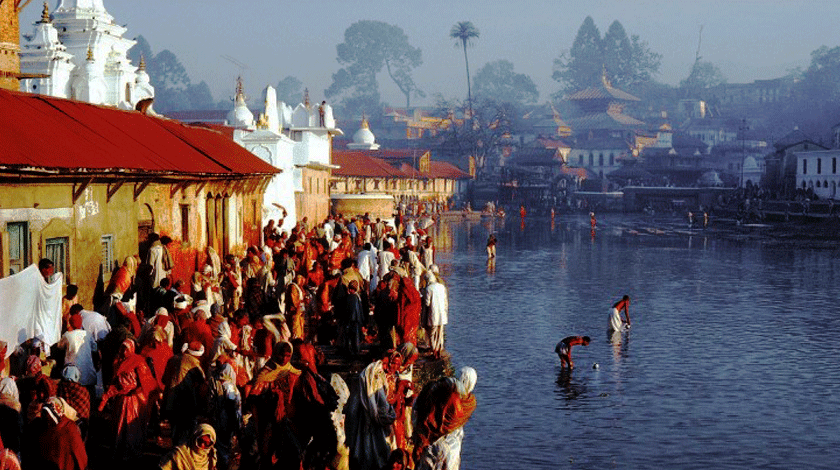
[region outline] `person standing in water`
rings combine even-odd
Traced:
[[[570,370],[574,368],[574,364],[571,357],[571,352],[572,346],[579,345],[589,346],[590,340],[589,336],[570,336],[563,339],[556,345],[555,350],[561,361],[561,368],[566,368],[567,366]]]
[[[491,233],[488,238],[486,247],[488,259],[496,257],[496,247],[497,241],[495,236]]]
[[[624,295],[621,299],[612,306],[609,318],[610,331],[621,331],[625,329],[629,329],[631,324],[629,314],[630,297],[628,295]],[[622,319],[620,314],[623,309],[625,319]]]

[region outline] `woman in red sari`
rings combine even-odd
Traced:
[[[416,346],[417,340],[417,331],[419,327],[422,304],[419,292],[409,276],[401,276],[399,285],[398,308],[398,315],[396,328],[398,336],[398,344],[411,343]]]
[[[99,406],[101,412],[109,400],[114,398],[110,420],[114,431],[115,441],[113,449],[114,456],[125,460],[139,455],[144,443],[146,427],[149,417],[150,406],[148,398],[151,393],[157,390],[158,385],[145,361],[144,357],[135,353],[134,340],[126,339],[122,344],[114,365],[115,375],[112,383],[108,388]]]

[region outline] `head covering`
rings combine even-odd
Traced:
[[[362,377],[365,387],[367,397],[371,397],[381,388],[385,387],[387,381],[387,377],[381,360],[377,360],[368,365],[362,372]]]
[[[83,323],[82,318],[80,314],[74,314],[70,316],[69,323],[71,327],[75,330],[82,329],[83,325]]]
[[[74,364],[67,364],[62,371],[62,377],[66,380],[78,383],[81,378],[81,373],[78,367]]]
[[[35,355],[30,355],[27,359],[26,365],[26,369],[27,375],[35,375],[41,372],[42,368],[42,365],[40,357]]]
[[[195,307],[192,309],[192,313],[194,313],[197,321],[205,321],[210,318],[210,309],[209,305],[207,301],[202,299],[197,302]]]
[[[65,406],[64,401],[59,398],[55,397],[50,397],[42,408],[42,411],[45,412],[48,417],[53,420],[54,423],[57,424],[65,414]]]
[[[182,352],[196,357],[200,357],[204,354],[205,350],[204,346],[198,340],[193,340],[192,342],[186,343],[182,346]]]
[[[0,404],[8,406],[19,411],[20,411],[21,406],[19,398],[19,392],[15,380],[10,377],[6,377],[0,380]]]
[[[181,310],[185,309],[189,306],[190,300],[188,296],[182,295],[180,295],[175,298],[174,303],[174,308],[177,310]]]
[[[137,268],[137,261],[133,256],[129,256],[124,259],[123,265],[122,265],[131,276],[135,275]]]
[[[461,368],[459,372],[459,377],[457,381],[458,393],[463,396],[469,395],[473,390],[477,381],[477,373],[474,368],[466,366]]]

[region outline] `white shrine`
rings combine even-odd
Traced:
[[[45,1],[41,20],[35,23],[33,35],[23,44],[21,54],[21,73],[39,76],[21,80],[21,91],[70,99],[128,109],[140,109],[150,104],[154,97],[154,89],[150,83],[143,59],[138,66],[132,65],[127,56],[128,51],[137,42],[123,37],[127,29],[115,23],[114,18],[106,11],[102,0],[62,0],[51,17]]]
[[[344,134],[336,126],[331,105],[324,103],[318,106],[310,105],[307,92],[304,102],[294,108],[277,99],[275,89],[269,85],[263,92],[265,110],[255,122],[253,112],[248,110],[241,80],[239,80],[233,109],[227,114],[227,124],[235,128],[234,141],[270,164],[282,170],[280,174],[274,176],[265,192],[263,204],[263,219],[281,219],[286,212],[282,229],[290,231],[298,220],[308,213],[323,216],[324,208],[329,209],[329,191],[327,187],[330,170],[335,167],[331,164],[332,136]],[[325,182],[314,189],[311,183],[311,177],[321,178]],[[313,212],[312,208],[320,201],[324,207]]]

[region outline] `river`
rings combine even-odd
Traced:
[[[468,365],[478,370],[477,410],[466,426],[461,468],[465,470],[504,469],[548,469],[837,468],[840,461],[840,343],[835,332],[840,328],[840,261],[836,251],[764,247],[756,243],[725,241],[703,233],[652,235],[644,232],[644,219],[604,214],[591,234],[588,216],[559,216],[553,229],[547,218],[494,222],[443,222],[436,228],[437,260],[450,292],[450,315],[446,343],[456,368]],[[606,330],[609,307],[625,293],[631,296],[632,331],[609,339]],[[570,335],[590,335],[592,344],[572,349],[576,368],[569,374],[561,373],[554,347],[561,338]],[[499,239],[496,266],[488,266],[484,246],[491,229]],[[626,230],[638,223],[638,235]]]

